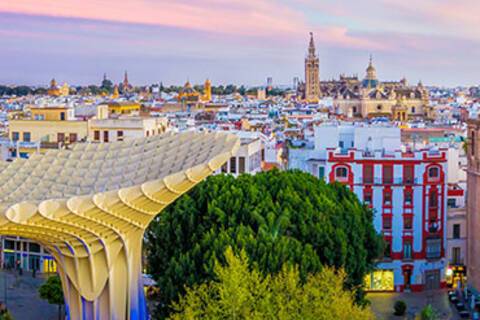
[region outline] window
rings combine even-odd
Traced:
[[[450,208],[456,208],[456,199],[454,198],[448,198],[447,201],[447,206]]]
[[[26,142],[31,142],[31,133],[29,132],[23,132],[23,141]]]
[[[373,183],[374,175],[374,166],[372,165],[364,165],[363,179],[363,183],[366,184],[371,184]]]
[[[459,239],[460,237],[460,233],[461,229],[460,228],[460,224],[454,224],[453,227],[453,239]]]
[[[390,216],[384,216],[383,219],[383,229],[387,230],[391,230],[392,226],[392,217]]]
[[[438,196],[436,192],[431,192],[429,196],[429,207],[432,208],[437,208],[438,206]]]
[[[439,178],[439,172],[440,172],[438,167],[431,167],[430,169],[429,167],[428,173],[428,177],[431,179],[435,179]]]
[[[318,175],[319,179],[324,179],[325,175],[325,167],[321,166],[319,166],[319,171]]]
[[[476,148],[475,141],[475,131],[472,131],[471,134],[470,145],[471,155],[474,156],[475,154],[475,146]]]
[[[436,259],[441,257],[441,239],[439,238],[431,238],[426,240],[426,258],[429,259]]]
[[[109,142],[109,132],[107,131],[103,131],[103,141],[105,142]]]
[[[414,114],[415,114],[416,110],[416,108],[415,107],[411,107],[411,113]]]
[[[461,251],[460,247],[452,247],[452,259],[451,264],[457,265],[462,264],[461,257]]]
[[[377,105],[377,110],[380,111],[382,110],[382,105]]]
[[[57,133],[57,143],[64,143],[65,141],[65,134],[63,133]]]
[[[12,141],[15,141],[13,142],[19,141],[20,134],[18,133],[20,132],[12,132]]]
[[[29,243],[29,251],[32,252],[40,252],[40,245],[39,245],[36,243]]]
[[[414,167],[409,165],[404,167],[404,184],[411,185],[414,183]]]
[[[78,137],[76,133],[70,133],[69,136],[69,142],[71,143],[75,143],[78,139]]]
[[[65,112],[60,112],[60,119],[61,121],[65,121],[66,116],[65,118]]]
[[[227,164],[226,162],[223,166],[222,164],[221,171],[223,173],[227,173]]]
[[[412,245],[411,240],[404,240],[403,249],[403,258],[406,259],[412,259]]]
[[[391,270],[375,270],[366,276],[364,282],[366,290],[373,291],[394,291],[394,272]]]
[[[100,132],[99,130],[95,130],[94,133],[94,139],[95,141],[99,141],[100,139]]]
[[[15,242],[12,240],[5,240],[4,243],[4,249],[7,249],[14,250]]]
[[[393,166],[389,165],[385,166],[383,166],[383,184],[392,184],[393,182]]]
[[[353,107],[352,108],[352,113],[355,115],[357,112],[357,107],[355,106]]]
[[[230,160],[230,172],[232,173],[236,173],[237,169],[236,171],[236,159],[235,157],[231,157]]]
[[[122,130],[118,130],[117,133],[117,140],[119,141],[123,141],[124,139],[124,132]]]
[[[386,259],[391,259],[391,239],[390,241],[386,240],[385,240],[384,257]]]
[[[344,147],[344,141],[339,141],[339,146],[342,150]]]
[[[411,190],[407,190],[406,192],[405,190],[404,197],[404,201],[406,205],[411,205],[413,200],[412,190],[411,192]]]
[[[364,202],[369,205],[373,204],[372,203],[372,192],[370,191],[365,191],[364,196]]]
[[[392,195],[391,191],[386,191],[384,194],[384,204],[386,205],[390,205],[392,201]]]
[[[404,229],[407,230],[411,230],[413,225],[411,224],[413,223],[412,216],[405,216],[404,219]]]
[[[245,173],[245,157],[239,157],[239,171],[240,175],[241,173]]]
[[[336,178],[340,180],[344,180],[347,179],[348,171],[346,167],[337,167],[335,170],[335,174]]]

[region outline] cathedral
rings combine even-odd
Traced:
[[[333,100],[333,106],[335,113],[351,118],[387,117],[393,120],[402,121],[430,118],[432,117],[432,109],[429,103],[429,92],[420,81],[416,86],[409,86],[404,78],[400,81],[384,82],[378,81],[376,70],[371,56],[364,79],[360,79],[356,76],[340,76],[339,80],[320,81],[319,72],[319,59],[315,47],[312,33],[310,33],[310,40],[307,56],[305,60],[305,83],[299,85],[299,95],[306,103],[317,103],[320,99],[329,98]]]

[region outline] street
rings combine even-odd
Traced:
[[[431,304],[437,312],[439,320],[452,320],[460,319],[455,309],[448,299],[448,290],[435,290],[426,292],[416,293],[371,293],[367,294],[367,299],[371,301],[371,307],[378,319],[403,319],[403,317],[393,315],[393,306],[396,301],[403,300],[407,305],[406,319],[413,319],[420,314],[421,310],[428,304]]]
[[[57,306],[51,305],[46,301],[40,298],[38,292],[38,287],[46,280],[46,275],[38,275],[33,279],[31,273],[25,271],[22,276],[20,276],[12,271],[8,271],[0,270],[0,301],[6,302],[7,307],[15,320],[30,320],[34,319],[43,320],[54,320],[58,319]],[[7,278],[7,286],[5,286],[5,278]]]

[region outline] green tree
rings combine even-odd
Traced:
[[[438,316],[435,310],[432,306],[433,305],[429,304],[423,308],[420,315],[420,320],[434,320],[438,319]]]
[[[265,275],[278,273],[285,263],[298,266],[301,279],[306,280],[308,274],[319,272],[323,265],[346,270],[345,288],[354,289],[362,285],[364,277],[372,268],[382,249],[381,237],[376,233],[372,223],[373,212],[358,201],[357,197],[344,186],[337,184],[327,184],[311,175],[297,171],[282,172],[275,170],[254,175],[242,175],[237,178],[229,175],[219,175],[210,177],[166,209],[151,225],[146,235],[146,248],[148,256],[148,270],[160,287],[158,316],[169,315],[171,303],[184,293],[184,287],[202,283],[214,279],[214,261],[224,262],[224,250],[230,245],[236,253],[243,248],[251,261],[255,263],[261,273]],[[358,303],[363,301],[362,290],[356,290]]]
[[[41,285],[39,289],[39,293],[41,298],[48,301],[48,303],[58,305],[58,319],[61,320],[62,316],[62,307],[64,304],[64,298],[63,291],[60,278],[57,274],[48,278],[46,282]]]
[[[297,268],[284,265],[278,274],[271,276],[264,276],[255,267],[250,268],[248,259],[244,249],[240,252],[239,257],[235,256],[232,249],[228,248],[225,254],[226,266],[217,263],[214,270],[215,279],[188,289],[185,296],[180,299],[179,303],[174,304],[175,313],[170,317],[175,320],[188,319],[277,319],[285,320],[294,319],[346,319],[359,320],[374,319],[373,313],[367,308],[360,307],[354,303],[353,293],[345,290],[343,286],[345,274],[343,271],[336,272],[331,268],[324,268],[314,275],[309,275],[306,281],[302,282]]]

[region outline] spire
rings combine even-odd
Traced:
[[[370,53],[369,64],[366,70],[367,76],[366,74],[366,79],[373,80],[377,79],[376,78],[376,70],[374,66],[373,65],[373,59],[371,54]]]
[[[310,32],[310,40],[308,52],[309,56],[315,56],[315,47],[313,35],[313,32]]]
[[[124,76],[124,83],[128,84],[128,75],[127,71],[125,71]]]
[[[107,80],[107,75],[108,74],[104,73],[103,78],[104,82],[105,81]]]

